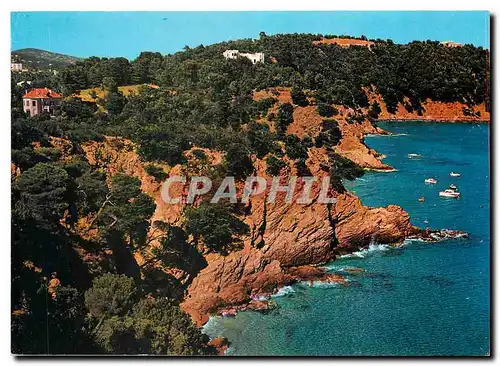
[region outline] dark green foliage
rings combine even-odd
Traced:
[[[154,177],[156,180],[161,182],[165,180],[169,176],[164,171],[162,168],[152,164],[148,164],[144,166],[145,169],[147,174]]]
[[[258,158],[262,158],[275,148],[275,137],[269,130],[269,126],[265,124],[255,123],[257,122],[251,122],[248,127],[248,130],[247,134],[251,149],[257,156]]]
[[[206,266],[206,261],[193,245],[189,244],[187,234],[179,227],[170,225],[157,221],[153,225],[166,233],[160,238],[160,245],[153,248],[152,251],[153,255],[154,255],[150,261],[143,264],[142,268],[159,261],[164,268],[179,268],[192,275],[196,275],[198,271]]]
[[[381,112],[381,109],[379,103],[376,101],[374,101],[371,105],[369,110],[368,112],[368,116],[376,120]]]
[[[320,132],[316,138],[314,143],[316,147],[325,147],[329,148],[337,145],[342,137],[341,131],[336,120],[330,119],[325,119],[322,124],[322,128]]]
[[[137,140],[140,145],[138,152],[145,160],[161,160],[165,161],[171,165],[182,163],[185,159],[183,152],[189,148],[187,137],[184,132],[174,126],[170,129],[165,129],[158,127],[152,126],[143,129],[137,133]]]
[[[68,207],[67,198],[67,191],[70,178],[66,171],[57,165],[48,163],[38,163],[33,167],[25,171],[19,178],[15,184],[14,188],[19,194],[19,199],[14,208],[21,217],[35,220],[41,225],[48,228],[55,228],[58,224],[59,220],[62,219],[64,212]]]
[[[295,166],[297,170],[297,175],[300,176],[310,176],[311,174],[311,173],[306,164],[306,159],[304,158],[299,158],[301,159],[297,159],[295,163]]]
[[[340,193],[346,191],[340,179],[354,180],[356,178],[363,176],[364,172],[362,168],[350,160],[336,153],[331,152],[329,155],[331,184]]]
[[[318,103],[317,106],[317,110],[319,115],[325,117],[331,117],[338,114],[338,110],[334,107],[328,104],[322,103]]]
[[[85,331],[84,307],[81,296],[76,289],[68,286],[61,286],[56,289],[56,298],[52,298],[47,292],[47,284],[40,281],[38,291],[33,296],[30,309],[13,315],[11,324],[12,338],[12,352],[26,354],[66,354],[71,353],[78,354],[96,352],[99,351],[92,343]]]
[[[285,151],[289,158],[294,159],[307,159],[307,146],[304,145],[309,145],[306,139],[306,144],[303,144],[301,140],[294,134],[290,134],[285,137]]]
[[[239,235],[247,234],[249,231],[249,227],[229,211],[230,210],[221,204],[214,204],[204,203],[196,208],[188,208],[185,214],[187,219],[186,230],[188,234],[192,234],[196,238],[201,240],[208,251],[226,254],[240,243]]]
[[[136,294],[136,286],[133,279],[122,275],[106,274],[93,280],[93,286],[85,294],[85,306],[93,317],[100,318],[104,316],[125,315],[129,309],[130,310],[136,299],[134,297]]]
[[[95,333],[96,342],[108,353],[117,354],[146,354],[169,355],[215,355],[215,349],[207,346],[208,336],[204,335],[191,321],[188,315],[182,312],[179,307],[162,298],[143,298],[136,303],[127,315],[107,317],[101,324]]]
[[[13,163],[23,171],[34,166],[39,163],[45,162],[49,162],[50,158],[36,151],[31,147],[26,147],[19,150],[12,150],[11,158]]]
[[[294,104],[302,107],[307,106],[309,103],[305,94],[301,89],[296,88],[292,88],[291,93],[291,97]]]
[[[85,102],[78,98],[70,98],[68,99],[64,99],[62,103],[61,108],[62,115],[68,118],[85,119],[92,118],[95,113],[97,109],[94,103]]]
[[[137,178],[120,173],[113,176],[109,200],[111,204],[105,206],[100,217],[100,221],[103,232],[111,233],[123,235],[128,234],[129,240],[128,244],[130,248],[135,249],[144,244],[145,236],[149,227],[148,220],[154,212],[155,208],[154,200],[140,190],[140,180]]]
[[[342,135],[335,120],[325,120],[319,135],[300,139],[285,132],[293,120],[294,105],[285,102],[276,109],[277,97],[253,100],[255,91],[280,87],[291,88],[292,102],[299,107],[307,104],[305,91],[315,100],[319,114],[327,118],[339,114],[334,105],[350,107],[355,111],[346,117],[349,124],[365,120],[360,108],[368,108],[369,119],[379,118],[380,106],[375,102],[370,106],[364,89],[378,92],[392,114],[401,102],[407,110],[422,114],[425,100],[466,103],[464,114],[472,115],[474,105],[484,102],[489,110],[489,51],[469,45],[452,49],[430,41],[401,45],[379,40],[372,48],[312,44],[321,36],[308,34],[272,35],[261,34],[258,40],[247,39],[191,48],[169,55],[145,52],[132,62],[124,58],[89,58],[59,70],[57,76],[48,71],[11,74],[12,161],[22,174],[12,176],[12,350],[24,353],[96,353],[211,354],[214,350],[206,346],[207,339],[178,307],[190,282],[206,264],[198,249],[226,254],[241,247],[241,235],[248,235],[249,229],[228,206],[203,204],[186,209],[186,230],[150,219],[156,207],[153,199],[141,191],[139,179],[109,170],[105,155],[93,166],[86,161],[82,142],[103,140],[103,136],[120,136],[133,140],[148,172],[161,181],[165,173],[146,163],[160,161],[173,165],[186,163],[185,152],[194,147],[218,150],[224,158],[223,164],[210,169],[208,174],[218,180],[225,174],[243,178],[253,173],[252,157],[266,158],[267,174],[278,175],[285,164],[282,158],[285,151],[300,175],[310,174],[305,163],[312,144],[325,147],[329,155],[332,184],[339,193],[344,190],[342,179],[353,179],[363,174],[363,170],[351,161],[332,152]],[[28,119],[22,110],[22,95],[28,87],[19,82],[32,79],[31,87],[48,87],[65,95],[60,115],[53,117],[44,114]],[[221,53],[227,49],[266,53],[266,62],[254,65],[246,59],[225,60]],[[86,103],[70,97],[76,90],[104,87],[104,96],[95,103]],[[123,97],[117,86],[154,82],[161,88],[142,87],[136,95]],[[47,278],[56,270],[61,282],[55,300],[47,294]],[[51,143],[50,137],[60,137],[71,141],[71,152],[64,148],[64,159]],[[209,164],[207,155],[200,149],[191,154],[205,170]],[[264,117],[275,123],[276,135],[265,125],[253,121]],[[144,254],[145,261],[140,266],[134,257],[136,253]],[[175,268],[176,278],[161,268]],[[81,222],[90,225],[85,230],[80,228]],[[83,295],[87,290],[87,306],[86,310]],[[265,244],[260,240],[255,246],[260,248]]]
[[[93,212],[97,212],[103,204],[109,191],[105,179],[105,174],[98,171],[88,171],[75,179],[75,202],[80,215],[86,215]]]
[[[253,171],[253,167],[252,162],[247,152],[239,145],[233,144],[228,147],[224,160],[224,165],[229,176],[233,176],[237,179],[243,179],[250,175]]]
[[[277,124],[276,128],[279,136],[284,136],[286,133],[287,128],[293,121],[293,107],[290,103],[286,103],[279,106],[277,118]]]
[[[265,98],[254,102],[255,105],[258,113],[265,116],[270,108],[275,104],[277,100],[275,98],[269,97],[270,98]]]
[[[278,158],[274,155],[270,155],[266,160],[266,166],[267,164],[266,171],[267,173],[272,176],[279,176],[280,174],[281,169],[285,166],[285,164],[282,159]]]

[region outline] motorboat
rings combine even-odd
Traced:
[[[437,180],[436,179],[431,177],[432,178],[428,178],[423,181],[427,184],[437,184]]]
[[[455,172],[451,172],[450,175],[452,177],[459,177],[462,175],[459,173]]]
[[[458,198],[460,197],[460,193],[455,190],[451,189],[447,189],[443,191],[438,192],[440,197],[454,198]]]
[[[423,196],[419,198],[418,201],[420,202],[424,202],[425,201],[425,197]]]
[[[449,187],[449,189],[456,191],[458,188],[455,184],[450,184]]]
[[[419,158],[422,156],[419,154],[413,153],[409,153],[411,154],[408,154],[408,158],[412,159],[413,158]]]

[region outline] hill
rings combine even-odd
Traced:
[[[80,58],[63,54],[48,51],[39,49],[31,48],[26,48],[24,49],[16,50],[11,53],[13,60],[18,60],[30,68],[44,69],[47,68],[60,68],[75,64],[78,61],[83,60]]]
[[[268,36],[262,33],[258,40],[249,39],[189,48],[168,56],[145,51],[136,59],[91,57],[63,68],[57,73],[36,71],[33,85],[52,88],[66,97],[55,116],[42,113],[33,118],[23,114],[23,88],[14,79],[25,75],[12,74],[12,164],[12,349],[14,353],[208,355],[214,352],[206,337],[190,320],[201,326],[214,314],[232,314],[243,309],[266,310],[275,304],[264,301],[279,288],[297,281],[348,284],[342,276],[333,277],[317,267],[333,259],[369,246],[373,242],[397,246],[408,236],[426,233],[412,226],[409,216],[401,207],[367,208],[342,182],[362,176],[365,169],[387,172],[393,169],[382,161],[383,156],[364,144],[364,135],[384,133],[376,124],[377,119],[410,119],[477,120],[489,117],[489,51],[469,45],[450,47],[430,41],[401,45],[377,39],[370,48],[358,46],[353,38],[347,48],[337,42],[313,42],[339,37],[301,34]],[[327,176],[335,202],[327,205],[315,199],[307,205],[295,204],[304,192],[296,188],[289,205],[283,195],[268,203],[266,190],[252,196],[250,201],[211,203],[215,189],[198,196],[192,205],[186,198],[194,176],[207,176],[217,185],[232,176],[240,198],[248,176],[262,177],[267,182],[298,177],[303,188],[307,177],[316,177],[309,197],[317,197],[322,190],[320,182]],[[254,63],[244,57],[224,59],[225,50],[265,53],[264,62]],[[176,176],[186,177],[186,184],[173,184],[169,191],[176,204],[162,200],[163,180]]]

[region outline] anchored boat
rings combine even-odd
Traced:
[[[455,172],[451,172],[450,175],[452,177],[459,177],[462,175],[459,173]]]
[[[419,154],[413,153],[409,153],[411,154],[408,154],[408,158],[412,159],[413,158],[419,158],[422,156]]]
[[[443,191],[440,191],[439,194],[440,197],[454,198],[458,198],[460,197],[460,193],[453,189],[447,189]]]
[[[436,184],[437,182],[438,181],[434,178],[428,178],[423,181],[427,184]]]

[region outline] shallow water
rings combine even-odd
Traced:
[[[363,204],[374,207],[397,203],[409,212],[413,223],[421,227],[462,229],[470,233],[470,238],[453,240],[432,244],[409,242],[401,248],[395,249],[375,244],[364,250],[331,263],[327,267],[332,271],[341,271],[349,266],[362,268],[367,272],[360,274],[346,274],[352,284],[348,286],[300,283],[281,291],[280,295],[273,298],[279,306],[267,314],[248,311],[231,318],[213,317],[204,329],[211,336],[225,336],[232,342],[228,354],[233,355],[485,355],[489,353],[490,287],[489,267],[490,237],[490,193],[489,180],[488,125],[417,122],[387,122],[378,124],[398,136],[371,136],[366,138],[366,144],[387,156],[385,162],[398,170],[392,173],[379,173],[371,172],[354,182],[347,182],[346,186],[360,197]],[[456,184],[462,194],[460,200],[441,198],[437,194],[451,183]],[[433,177],[439,181],[437,185],[425,185],[424,178]],[[461,177],[453,178],[448,175],[452,171],[461,172]],[[410,153],[422,155],[417,159],[408,159]],[[425,203],[417,202],[420,196],[425,196]]]

